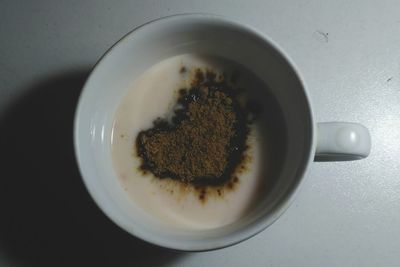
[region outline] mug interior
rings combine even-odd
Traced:
[[[86,83],[79,102],[75,124],[75,147],[79,165],[84,181],[91,195],[102,210],[118,225],[135,236],[155,244],[170,248],[184,250],[207,250],[227,246],[241,241],[259,232],[272,223],[287,207],[312,157],[314,132],[310,104],[303,85],[291,63],[272,43],[255,31],[240,24],[211,15],[182,15],[162,19],[145,25],[128,34],[106,53],[96,66]],[[258,206],[246,217],[230,225],[210,230],[191,230],[171,227],[162,223],[143,211],[128,198],[119,183],[113,168],[110,148],[111,132],[114,116],[120,102],[136,78],[151,66],[167,58],[185,53],[197,53],[222,57],[238,63],[259,77],[269,88],[281,108],[283,123],[285,127],[285,145],[281,147],[283,156],[280,169],[273,187]]]

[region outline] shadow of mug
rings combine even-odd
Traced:
[[[0,122],[1,136],[2,177],[0,181],[0,209],[2,213],[0,223],[0,249],[5,252],[5,256],[20,264],[30,266],[74,266],[78,265],[97,266],[162,266],[185,254],[151,245],[133,237],[116,226],[99,210],[85,189],[78,170],[73,149],[73,120],[76,104],[83,84],[89,74],[89,70],[77,72],[64,74],[45,79],[28,89],[25,96],[5,114],[4,119]]]

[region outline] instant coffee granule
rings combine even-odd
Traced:
[[[157,119],[154,123],[154,127],[139,133],[136,140],[139,156],[143,159],[142,169],[152,172],[156,177],[177,179],[183,182],[189,183],[211,185],[219,185],[229,180],[237,164],[239,164],[245,147],[246,135],[248,131],[245,111],[237,101],[237,92],[224,81],[215,82],[215,75],[209,72],[204,73],[197,69],[192,88],[188,90],[181,90],[177,103],[180,109],[176,110],[171,122],[164,119]]]

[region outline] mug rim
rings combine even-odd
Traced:
[[[297,67],[289,56],[285,53],[283,49],[263,33],[255,28],[248,25],[220,15],[205,13],[186,13],[167,16],[155,19],[145,23],[131,30],[116,42],[101,56],[92,69],[82,89],[77,106],[74,119],[74,148],[79,170],[83,181],[87,190],[97,205],[109,219],[133,236],[155,245],[182,251],[208,251],[231,246],[246,240],[254,236],[264,230],[276,221],[288,208],[296,196],[307,172],[309,166],[313,159],[316,143],[315,133],[316,129],[314,118],[314,114],[311,103],[310,95]],[[79,121],[82,111],[86,88],[96,69],[108,55],[112,53],[122,43],[138,31],[143,30],[150,25],[176,20],[177,19],[202,19],[208,22],[223,22],[243,32],[250,33],[264,42],[284,59],[300,83],[303,91],[310,115],[310,134],[311,146],[308,151],[309,155],[301,164],[301,170],[299,170],[297,179],[275,207],[269,212],[268,221],[266,221],[267,217],[262,217],[252,224],[245,226],[245,231],[233,241],[223,243],[219,242],[212,246],[205,244],[199,242],[197,246],[188,248],[185,245],[177,246],[167,242],[161,242],[155,238],[139,234],[130,230],[124,224],[119,221],[104,207],[102,199],[96,195],[93,186],[85,176],[83,171],[84,167],[81,162],[80,156],[78,139],[79,135]],[[240,235],[236,231],[233,235]]]

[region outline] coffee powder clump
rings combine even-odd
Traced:
[[[154,127],[139,133],[136,141],[139,155],[143,161],[141,168],[152,172],[156,177],[163,178],[167,177],[195,184],[219,185],[229,180],[235,168],[240,162],[245,146],[246,135],[248,131],[245,112],[237,100],[237,96],[234,89],[224,82],[216,82],[213,75],[208,74],[200,75],[199,69],[196,74],[196,81],[188,91],[181,91],[178,100],[178,104],[181,108],[176,111],[171,122],[160,118],[154,122]]]

